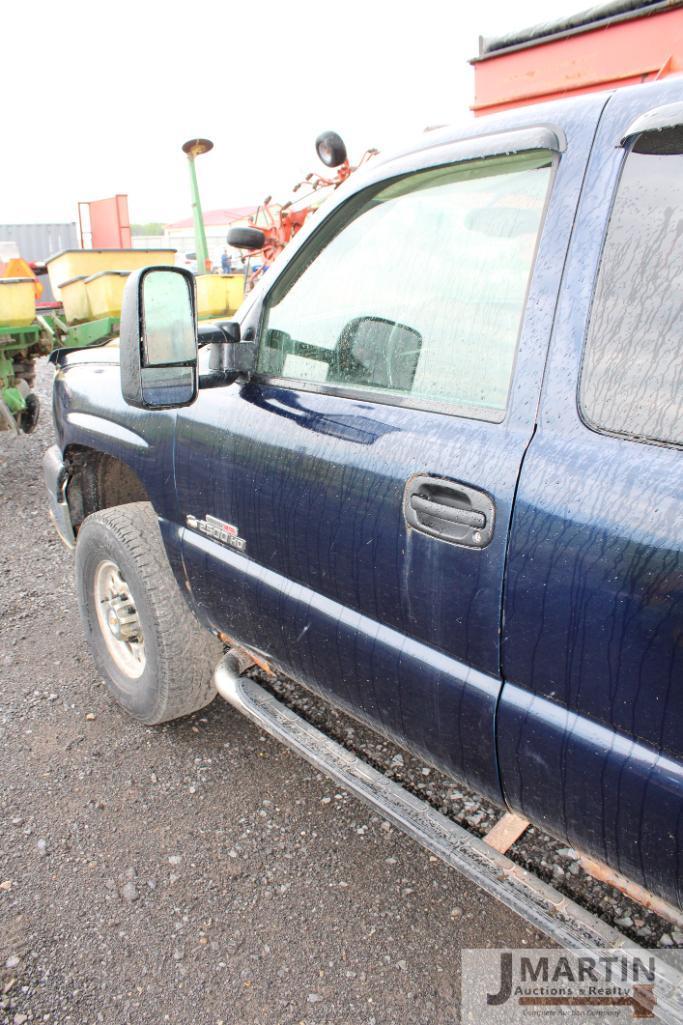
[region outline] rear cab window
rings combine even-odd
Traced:
[[[639,135],[626,155],[607,230],[592,307],[579,388],[579,403],[582,417],[590,428],[644,442],[683,445],[683,178],[683,127],[679,126]]]

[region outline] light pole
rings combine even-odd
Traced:
[[[188,158],[191,182],[193,215],[197,264],[197,273],[204,273],[208,268],[208,251],[195,167],[195,158],[213,149],[213,143],[207,139],[192,139],[183,144],[182,149]]]

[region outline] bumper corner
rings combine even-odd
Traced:
[[[61,451],[56,444],[47,449],[43,458],[43,470],[49,498],[49,510],[50,516],[59,535],[63,542],[70,548],[75,547],[75,536],[71,520],[70,512],[66,496],[66,489],[68,482],[68,473],[62,459]]]

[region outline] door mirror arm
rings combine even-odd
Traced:
[[[248,376],[254,370],[256,355],[256,343],[241,341],[240,324],[234,320],[199,326],[199,346],[212,345],[209,363],[209,373],[200,375],[199,380],[199,388],[210,388],[230,384],[242,376]]]

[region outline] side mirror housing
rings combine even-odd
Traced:
[[[122,393],[126,403],[137,408],[152,409],[178,408],[190,405],[196,399],[198,387],[198,335],[194,276],[187,269],[167,267],[146,267],[130,274],[124,292],[120,328],[120,364]]]

